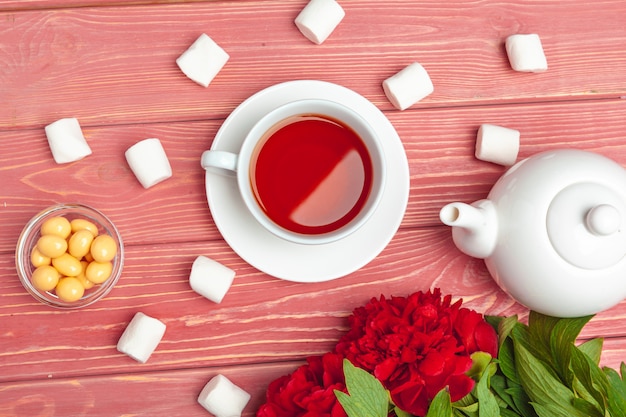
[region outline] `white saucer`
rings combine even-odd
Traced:
[[[252,266],[274,277],[295,282],[320,282],[342,277],[357,270],[375,258],[386,246],[395,234],[405,213],[410,189],[408,162],[400,138],[392,125],[380,110],[364,97],[347,88],[326,82],[310,80],[299,80],[278,84],[258,92],[239,105],[224,122],[213,141],[211,149],[238,152],[245,135],[257,120],[272,109],[291,101],[308,98],[330,99],[351,108],[368,120],[384,141],[383,146],[389,169],[386,188],[379,206],[368,222],[355,232],[344,239],[323,245],[300,245],[283,240],[264,229],[247,210],[239,193],[235,176],[210,170],[206,171],[206,187],[208,203],[215,223],[226,241],[237,254]]]

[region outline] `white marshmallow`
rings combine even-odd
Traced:
[[[153,138],[149,138],[139,142],[127,149],[125,156],[128,163],[131,169],[141,184],[146,189],[172,176],[172,170],[168,159],[164,149],[159,139]]]
[[[507,37],[505,45],[509,61],[511,66],[515,71],[526,72],[542,72],[547,70],[548,66],[539,36],[536,34],[517,34]]]
[[[207,35],[203,33],[196,40],[176,61],[177,64],[181,70],[187,77],[206,88],[224,66],[230,57],[222,48]]]
[[[207,383],[201,392],[198,398],[198,402],[208,411],[216,417],[240,417],[251,396],[245,391],[233,383],[226,377],[218,374]]]
[[[303,35],[311,41],[319,45],[324,42],[345,16],[345,12],[341,6],[334,0],[311,0],[301,11],[295,20],[295,24]]]
[[[383,88],[386,95],[390,102],[399,110],[404,110],[429,95],[434,91],[434,86],[425,68],[420,64],[416,62],[406,67],[402,70],[394,75],[386,79],[383,83]]]
[[[117,343],[117,351],[124,353],[137,361],[141,363],[145,363],[154,351],[164,335],[166,329],[166,325],[157,319],[151,317],[139,312],[137,312],[127,327]]]
[[[197,293],[216,303],[220,303],[232,284],[235,275],[235,271],[215,261],[204,256],[198,256],[193,263],[189,279],[190,286]]]
[[[63,118],[45,126],[45,131],[53,157],[56,163],[60,164],[77,161],[92,153],[84,137],[77,118]]]
[[[518,154],[520,143],[520,132],[516,130],[489,124],[484,124],[480,126],[477,135],[475,154],[476,158],[481,160],[495,163],[506,166],[513,165],[516,161]]]

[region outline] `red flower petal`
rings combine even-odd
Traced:
[[[385,381],[389,379],[389,378],[397,368],[398,362],[393,358],[388,358],[376,366],[373,373],[375,377],[381,381]]]
[[[334,353],[328,353],[323,356],[314,356],[307,358],[307,363],[299,367],[291,374],[277,379],[269,385],[266,396],[267,402],[258,409],[257,417],[292,417],[299,416],[322,417],[347,417],[342,407],[338,403],[334,393],[335,389],[345,392],[345,387],[342,369],[342,357]]]
[[[433,376],[440,375],[444,371],[445,363],[445,359],[443,355],[436,351],[430,351],[427,355],[421,363],[420,362],[419,368],[420,372],[427,376]]]
[[[498,339],[497,334],[493,327],[486,322],[482,321],[477,324],[474,334],[478,350],[489,353],[493,358],[497,357],[498,349]]]
[[[475,384],[474,380],[465,375],[457,375],[451,377],[448,382],[449,391],[452,402],[458,401],[468,394],[473,389]]]
[[[310,358],[307,363],[290,375],[279,379],[270,384],[267,394],[267,403],[260,408],[257,417],[347,417],[334,396],[333,389],[346,390],[342,370],[342,358],[347,358],[356,366],[363,368],[377,377],[390,392],[394,402],[400,409],[417,416],[425,415],[431,400],[441,389],[448,387],[452,400],[456,401],[471,391],[475,382],[464,374],[471,366],[471,354],[479,349],[495,356],[497,352],[497,335],[480,313],[461,307],[462,299],[452,303],[451,295],[442,296],[439,289],[426,292],[417,292],[407,297],[373,298],[365,305],[355,309],[348,319],[351,328],[338,342],[334,351],[323,356]]]

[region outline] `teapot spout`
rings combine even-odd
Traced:
[[[456,246],[464,253],[477,258],[486,258],[490,256],[494,250],[497,242],[497,219],[495,207],[491,201],[487,200],[481,200],[471,205],[458,202],[448,204],[440,210],[440,220],[445,224],[452,227],[453,240]]]

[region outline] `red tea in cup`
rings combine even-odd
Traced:
[[[373,164],[366,145],[356,132],[348,126],[327,116],[308,114],[289,117],[271,128],[257,145],[250,161],[250,181],[254,196],[266,216],[281,227],[295,233],[317,235],[332,232],[348,224],[355,219],[364,207],[372,188]]]
[[[356,231],[369,220],[383,196],[386,180],[386,165],[380,137],[364,118],[352,109],[336,102],[319,99],[304,99],[284,104],[270,111],[255,123],[244,138],[238,153],[228,150],[208,150],[202,154],[201,164],[206,170],[235,172],[237,185],[244,205],[263,228],[276,236],[296,244],[327,244],[343,238]]]

